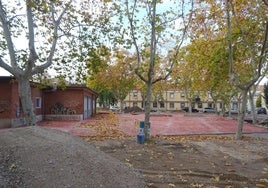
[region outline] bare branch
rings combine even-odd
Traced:
[[[187,32],[189,26],[192,20],[193,8],[194,4],[192,0],[191,3],[191,7],[189,16],[187,20],[187,22],[184,15],[184,2],[183,0],[182,9],[182,14],[181,16],[183,20],[184,27],[183,31],[182,36],[178,45],[176,46],[174,55],[172,55],[176,58],[174,58],[175,60],[178,55],[182,45],[185,40],[185,39]],[[174,65],[177,62],[173,60],[168,70],[167,69],[167,73],[164,77],[160,77],[154,80],[153,83],[153,84],[157,82],[162,80],[166,80],[170,75],[172,72]]]
[[[268,37],[268,22],[267,20],[266,25],[265,31],[264,38],[261,51],[259,62],[258,73],[260,76],[261,74],[262,65],[265,63],[268,51],[268,41],[267,43]]]
[[[7,19],[6,14],[3,8],[2,1],[0,1],[0,19],[2,26],[4,34],[5,39],[7,43],[7,46],[9,51],[9,55],[12,67],[17,68],[18,68],[18,66],[16,60],[16,56],[14,48],[14,45],[11,36],[11,32],[9,28],[9,23]]]
[[[2,58],[0,58],[0,67],[4,68],[6,70],[12,74],[16,77],[19,76],[20,72],[21,74],[21,69],[20,71],[19,67],[14,68],[16,67],[11,67],[11,66],[4,62]]]
[[[34,66],[36,61],[38,58],[38,56],[35,49],[34,40],[35,35],[34,30],[34,25],[32,9],[31,4],[31,0],[27,0],[26,4],[27,12],[28,29],[29,35],[29,44],[28,44],[30,52],[28,60],[28,64],[25,71],[30,73],[30,72]]]
[[[33,75],[41,71],[42,71],[47,68],[52,64],[52,62],[56,47],[58,38],[58,32],[59,26],[61,22],[63,16],[66,12],[68,8],[72,1],[73,0],[70,0],[68,4],[66,4],[66,6],[63,10],[58,18],[59,19],[55,19],[55,12],[53,3],[51,4],[51,8],[53,20],[54,27],[53,36],[54,37],[53,40],[51,47],[49,57],[48,55],[47,61],[46,63],[39,66],[37,66],[33,69],[32,74]]]

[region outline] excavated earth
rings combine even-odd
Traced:
[[[153,188],[183,187],[216,188],[243,188],[268,187],[268,148],[267,139],[246,137],[241,141],[234,140],[230,137],[212,136],[198,136],[196,137],[156,137],[146,144],[138,144],[132,139],[127,139],[123,140],[95,142],[96,147],[113,157],[114,157],[127,164],[141,174],[144,178],[148,187]]]
[[[37,126],[32,127],[2,130],[0,132],[0,188],[34,188],[38,187],[43,188],[57,188],[66,187],[75,188],[88,187],[97,188],[101,187],[122,188],[138,188],[145,187],[145,183],[134,169],[128,167],[127,165],[97,149],[90,143],[85,141],[80,138],[64,132],[42,127]]]

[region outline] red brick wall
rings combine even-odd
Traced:
[[[84,114],[84,97],[87,96],[94,100],[96,105],[96,100],[97,96],[96,93],[87,88],[82,86],[78,86],[68,87],[64,90],[57,89],[56,91],[43,91],[38,88],[33,86],[31,91],[33,104],[36,115],[46,115],[51,114],[51,110],[57,102],[62,104],[66,108],[68,108],[75,111],[75,115],[79,115]],[[16,81],[12,81],[10,77],[4,78],[2,77],[0,80],[0,119],[6,120],[11,119],[9,120],[18,118],[17,113],[20,106],[19,96],[18,91],[18,85]],[[36,101],[37,97],[41,99],[41,108],[37,108]],[[90,113],[96,113],[96,108],[91,107]],[[22,110],[20,112],[19,118],[23,117]]]
[[[1,88],[0,97],[0,111],[5,110],[1,113],[0,114],[0,118],[16,118],[16,114],[17,110],[19,107],[20,106],[18,90],[18,85],[16,82],[8,80],[0,80],[0,90]],[[36,108],[36,97],[40,97],[42,102],[42,92],[40,89],[32,87],[32,99],[36,115],[41,115],[42,113],[42,105],[41,108]],[[21,114],[20,117],[22,116]]]
[[[44,93],[44,98],[45,104],[44,108],[45,114],[51,114],[51,110],[57,102],[61,103],[64,107],[69,108],[76,111],[76,114],[83,114],[83,90],[81,89],[70,89],[68,88],[64,90],[60,90],[52,91]]]
[[[14,105],[12,103],[12,84],[8,83],[10,82],[2,81],[1,79],[0,84],[0,90],[1,88],[0,97],[0,118],[8,118],[12,117],[12,111],[14,107]]]

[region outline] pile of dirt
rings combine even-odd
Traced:
[[[124,110],[124,113],[133,113],[142,112],[144,111],[140,108],[136,106],[132,107],[126,108]]]
[[[19,128],[0,131],[0,187],[93,187],[126,188],[124,187],[138,188],[145,187],[145,184],[138,173],[131,168],[112,157],[99,150],[93,144],[83,141],[82,139],[60,131],[37,126],[35,127]]]

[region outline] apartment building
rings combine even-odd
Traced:
[[[151,108],[156,110],[163,111],[180,111],[186,107],[190,106],[189,102],[187,99],[184,91],[176,90],[169,90],[163,92],[157,96],[152,95],[152,99]],[[192,105],[192,107],[197,109],[200,111],[207,107],[217,108],[218,112],[222,110],[222,105],[221,101],[217,101],[215,104],[209,92],[207,92],[202,94],[202,97],[196,96],[195,100],[193,100]],[[123,107],[132,107],[136,106],[142,109],[144,109],[145,103],[145,99],[142,95],[142,93],[138,90],[134,90],[130,92],[129,92],[127,96],[124,101]],[[233,109],[238,109],[240,105],[241,100],[239,97],[235,97],[230,103],[230,108]],[[255,105],[257,99],[259,95],[263,95],[263,87],[262,85],[258,86],[253,100]],[[247,111],[251,109],[249,101],[248,100],[247,107]],[[262,99],[262,107],[265,107],[265,101],[266,100]]]
[[[162,111],[180,111],[185,107],[189,107],[190,105],[188,100],[187,99],[184,91],[174,90],[168,90],[170,91],[165,91],[158,95],[157,97],[155,96],[152,97],[152,102],[151,107],[152,109],[156,109]],[[222,107],[222,105],[220,101],[218,101],[215,105],[210,94],[208,93],[201,99],[197,94],[195,99],[192,103],[192,107],[201,110],[206,107],[210,107],[217,108],[219,111]],[[126,107],[132,107],[136,106],[143,109],[144,107],[144,97],[142,97],[142,93],[138,90],[134,90],[130,92],[129,93],[125,99],[124,102],[123,106]],[[238,103],[234,101],[232,105],[237,108]]]

